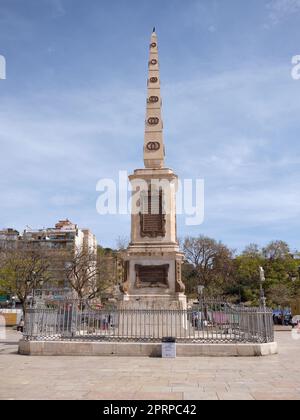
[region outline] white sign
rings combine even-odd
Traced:
[[[292,338],[295,340],[300,340],[300,322],[294,329],[293,327],[292,334]]]
[[[176,358],[176,343],[162,343],[162,358]]]

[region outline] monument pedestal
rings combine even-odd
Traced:
[[[160,294],[136,295],[126,295],[126,293],[118,303],[118,308],[122,310],[159,310],[178,311],[180,310],[185,311],[187,308],[187,300],[184,294],[173,295],[175,296],[169,295],[164,297]]]
[[[184,293],[184,286],[181,281],[181,268],[183,260],[183,255],[179,251],[178,245],[174,244],[165,246],[161,242],[159,246],[154,244],[148,245],[131,245],[125,258],[125,281],[123,284],[123,291],[124,293],[120,307],[130,309],[151,310],[187,310],[187,305],[186,297]]]
[[[186,295],[180,294],[174,296],[170,295],[162,297],[161,294],[153,295],[124,295],[123,300],[119,302],[119,309],[121,314],[118,327],[123,336],[144,338],[142,337],[152,337],[153,340],[159,341],[164,337],[185,337],[188,331],[187,306]]]

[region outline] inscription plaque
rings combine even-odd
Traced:
[[[139,288],[151,287],[152,288],[169,288],[168,281],[169,264],[164,265],[156,266],[149,266],[135,265],[136,275],[136,287]]]

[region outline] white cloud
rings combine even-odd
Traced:
[[[284,19],[291,15],[300,13],[300,0],[272,0],[267,4],[267,8],[269,12],[269,20],[270,20],[272,24],[277,24]]]
[[[167,155],[166,162],[184,177],[204,177],[206,184],[206,222],[198,231],[218,237],[231,238],[232,232],[239,230],[231,243],[249,242],[246,230],[257,225],[263,230],[284,225],[293,230],[298,225],[300,205],[298,196],[300,152],[296,136],[290,128],[298,123],[300,105],[287,69],[262,65],[251,69],[242,68],[215,75],[196,75],[187,81],[163,85],[165,137]],[[128,234],[129,226],[120,218],[101,218],[96,214],[95,205],[97,196],[95,185],[100,177],[115,177],[119,169],[131,170],[142,165],[142,156],[145,102],[145,90],[129,89],[124,85],[114,86],[96,87],[93,91],[85,89],[55,92],[44,91],[39,94],[12,100],[4,98],[0,105],[0,195],[9,199],[0,203],[0,220],[12,225],[23,222],[34,226],[54,223],[60,217],[68,217],[78,223],[93,228],[102,243],[109,243],[121,233]],[[179,224],[179,235],[186,233],[186,226]],[[285,137],[287,128],[290,136]]]
[[[262,64],[256,68],[240,69],[214,76],[198,77],[189,81],[167,86],[167,119],[166,130],[171,127],[167,142],[167,161],[171,157],[175,162],[174,166],[186,176],[196,176],[205,178],[205,223],[196,230],[230,241],[240,248],[242,244],[252,240],[251,229],[256,229],[256,241],[265,242],[274,238],[274,234],[284,226],[286,230],[278,232],[278,237],[286,238],[296,227],[300,227],[299,175],[300,151],[297,139],[298,116],[300,111],[300,104],[295,93],[295,86],[290,80],[287,68]],[[181,234],[190,233],[186,227],[180,225]],[[172,143],[174,138],[178,139],[174,148]]]

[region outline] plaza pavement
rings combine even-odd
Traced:
[[[293,399],[300,400],[300,341],[293,340],[290,332],[276,332],[276,339],[279,344],[279,355],[262,358],[178,358],[174,360],[147,358],[87,357],[39,357],[21,356],[17,354],[17,343],[22,334],[7,329],[7,340],[0,340],[0,399],[109,399],[137,400],[146,399],[183,400],[258,400]]]

